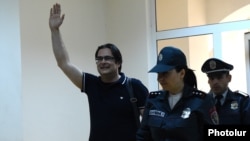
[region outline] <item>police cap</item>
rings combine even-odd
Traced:
[[[157,64],[148,72],[155,72],[157,73],[171,71],[169,70],[173,69],[178,66],[186,66],[187,64],[186,57],[182,51],[179,48],[171,46],[167,46],[163,48],[162,48],[157,58]]]
[[[220,72],[228,72],[232,70],[233,69],[233,65],[227,63],[219,59],[215,58],[211,58],[207,60],[206,60],[202,66],[201,71],[202,69],[202,72],[209,74],[209,73]]]

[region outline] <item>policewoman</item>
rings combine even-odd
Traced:
[[[157,79],[161,86],[163,90],[152,92],[150,92],[146,105],[140,128],[137,133],[137,141],[202,141],[203,135],[204,130],[203,129],[205,125],[211,125],[218,124],[218,116],[210,96],[209,98],[206,93],[201,91],[197,89],[197,84],[196,77],[193,71],[188,68],[187,64],[186,57],[183,52],[179,49],[171,46],[167,46],[162,49],[159,54],[157,60],[157,64],[148,72],[153,72],[158,74]]]
[[[250,99],[248,94],[240,92],[241,91],[235,91],[233,92],[228,86],[231,81],[232,77],[230,73],[230,71],[234,69],[233,65],[227,63],[219,59],[215,58],[211,58],[207,60],[206,60],[202,66],[201,68],[202,72],[206,73],[208,78],[208,82],[210,87],[210,93],[209,93],[214,99],[219,117],[219,123],[222,124],[238,125],[245,124],[250,124]]]

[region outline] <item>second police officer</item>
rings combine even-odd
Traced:
[[[232,91],[228,86],[231,81],[232,77],[230,73],[230,71],[234,69],[233,65],[227,63],[219,59],[215,58],[211,58],[207,60],[206,60],[202,66],[201,71],[207,74],[209,86],[210,86],[210,91],[209,93],[214,99],[219,117],[219,121],[220,125],[237,125],[250,124],[250,99],[248,94],[240,92],[241,91]]]

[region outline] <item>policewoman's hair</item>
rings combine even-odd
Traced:
[[[115,61],[115,63],[121,64],[120,65],[120,67],[118,69],[120,74],[122,67],[122,56],[120,51],[114,44],[108,43],[106,44],[100,45],[97,49],[95,53],[95,58],[96,58],[100,49],[102,49],[106,48],[110,49]]]
[[[185,70],[184,83],[190,86],[191,87],[196,88],[194,89],[198,89],[196,76],[193,70],[190,69],[186,66],[176,66],[176,68],[175,68],[177,72],[179,72],[183,69]]]

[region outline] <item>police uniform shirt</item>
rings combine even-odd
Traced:
[[[234,92],[229,89],[228,90],[226,94],[222,94],[224,95],[223,98],[224,100],[222,101],[223,103],[220,108],[218,112],[217,110],[219,117],[219,123],[222,125],[241,125],[243,124],[250,125],[250,99],[248,95],[249,94],[242,94],[238,92]]]
[[[228,90],[227,90],[221,95],[223,96],[220,100],[221,105],[223,105],[225,101]],[[215,103],[217,103],[216,94],[213,93],[213,98],[215,99]]]
[[[147,101],[145,108],[143,117],[141,123],[141,127],[137,132],[137,141],[178,141],[201,141],[203,136],[203,126],[206,124],[218,124],[218,116],[211,98],[213,98],[205,93],[185,85],[182,94],[178,94],[176,98],[180,96],[180,98],[172,109],[171,109],[169,101],[169,93],[166,91],[161,91],[151,92]]]

